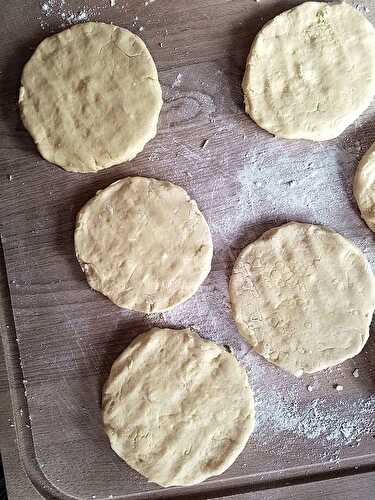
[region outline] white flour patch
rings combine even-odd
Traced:
[[[362,438],[374,432],[375,426],[375,395],[356,400],[344,396],[336,402],[328,401],[324,398],[317,398],[310,401],[301,401],[296,393],[293,394],[264,389],[257,391],[256,400],[256,419],[257,431],[254,435],[255,440],[260,441],[263,445],[271,443],[278,436],[285,440],[285,447],[291,446],[290,442],[299,439],[320,442],[322,449],[333,452],[341,447],[351,445],[358,445]]]
[[[153,315],[149,315],[150,319],[159,326],[182,328],[190,327],[196,330],[204,337],[222,344],[229,345],[236,353],[238,359],[241,359],[249,352],[250,348],[246,342],[236,333],[234,324],[231,318],[229,299],[225,275],[222,273],[212,271],[205,282],[191,299],[170,311],[164,313]],[[220,310],[217,307],[217,301],[221,304]]]
[[[358,215],[352,193],[352,177],[358,160],[363,152],[359,145],[354,144],[351,149],[345,151],[334,145],[326,145],[322,156],[322,145],[318,143],[310,144],[302,149],[298,143],[287,142],[270,138],[265,141],[262,148],[252,149],[244,153],[242,166],[238,168],[237,177],[228,177],[226,181],[232,188],[234,194],[227,198],[228,206],[226,212],[218,211],[210,215],[210,225],[213,235],[215,249],[227,253],[226,259],[232,260],[242,248],[257,238],[266,230],[289,221],[297,221],[327,225],[352,241],[366,254],[371,264],[375,267],[375,245],[372,233],[366,228]],[[349,235],[347,231],[348,227],[352,228]]]
[[[72,25],[94,19],[101,9],[100,6],[94,7],[87,6],[83,4],[78,8],[71,7],[69,0],[42,0],[40,3],[40,7],[41,15],[40,22],[42,29],[46,29],[52,20],[60,22],[60,27],[64,28]]]

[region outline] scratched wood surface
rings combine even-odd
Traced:
[[[164,101],[158,135],[134,161],[94,174],[70,174],[42,160],[19,119],[17,98],[21,69],[39,42],[49,34],[59,31],[67,21],[56,7],[46,14],[38,2],[15,1],[2,4],[1,87],[1,232],[14,319],[3,339],[9,358],[17,432],[23,460],[34,483],[45,495],[63,498],[127,498],[176,497],[180,495],[204,495],[238,491],[313,476],[336,475],[369,470],[375,465],[375,441],[369,434],[357,445],[340,449],[339,461],[323,460],[324,442],[309,443],[306,439],[280,433],[274,443],[251,439],[242,456],[224,475],[194,488],[163,490],[147,482],[123,463],[111,450],[101,429],[100,390],[114,359],[138,333],[156,325],[195,326],[204,336],[233,345],[259,391],[273,385],[281,392],[296,384],[302,390],[307,381],[298,381],[272,367],[245,349],[231,320],[227,300],[227,282],[234,260],[241,248],[271,226],[293,219],[327,224],[353,240],[366,252],[371,264],[375,265],[375,248],[373,236],[360,219],[351,195],[351,180],[356,163],[375,138],[375,103],[336,140],[323,143],[278,140],[261,130],[244,114],[240,85],[246,57],[253,37],[264,23],[278,13],[301,2],[289,1],[216,0],[180,2],[157,0],[148,5],[140,1],[94,2],[65,1],[72,13],[84,12],[88,19],[112,22],[141,33],[158,66]],[[169,180],[183,186],[197,201],[211,227],[215,248],[212,272],[195,297],[168,315],[145,316],[120,310],[107,299],[89,289],[74,255],[73,240],[74,217],[81,206],[99,189],[124,176],[137,174]],[[373,336],[362,354],[342,367],[313,377],[319,395],[335,406],[338,395],[329,388],[338,377],[344,382],[347,398],[367,397],[375,389],[375,345]],[[361,383],[355,383],[350,373],[354,366],[360,367]],[[298,396],[308,402],[309,392]],[[367,16],[375,23],[375,11]]]

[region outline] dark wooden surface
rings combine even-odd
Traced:
[[[39,41],[65,24],[60,10],[44,16],[38,2],[7,2],[2,5],[2,44],[0,51],[2,241],[14,317],[2,333],[7,358],[18,444],[28,474],[43,494],[66,498],[107,498],[109,494],[125,498],[144,492],[156,498],[186,494],[181,490],[163,490],[145,481],[112,453],[101,429],[99,405],[101,387],[113,361],[135,335],[154,325],[196,326],[204,336],[232,345],[247,368],[256,391],[267,391],[271,386],[291,398],[290,387],[297,387],[300,402],[319,396],[334,408],[339,399],[331,384],[339,379],[345,386],[345,398],[354,402],[375,392],[375,344],[373,335],[362,355],[334,370],[317,375],[307,380],[319,388],[313,396],[304,391],[307,381],[299,381],[279,371],[245,349],[230,318],[227,300],[227,282],[234,259],[241,248],[271,226],[292,219],[328,224],[362,247],[373,266],[375,262],[374,237],[360,219],[351,194],[351,177],[359,157],[375,139],[374,104],[338,139],[324,143],[278,140],[261,130],[244,114],[240,86],[245,61],[252,39],[261,26],[276,14],[301,1],[212,0],[183,2],[157,0],[148,6],[138,1],[116,1],[116,7],[97,8],[98,2],[66,2],[75,13],[85,4],[89,19],[110,22],[138,31],[149,47],[158,68],[164,100],[158,135],[134,161],[93,175],[69,174],[41,159],[18,117],[17,98],[21,70]],[[197,201],[211,227],[215,248],[212,272],[195,297],[171,313],[146,317],[121,310],[106,299],[89,289],[74,256],[73,233],[75,214],[95,191],[124,176],[137,174],[170,180],[183,186]],[[350,475],[371,470],[375,462],[375,441],[370,434],[363,437],[358,447],[344,446],[334,449],[336,460],[324,456],[324,440],[309,441],[304,438],[276,432],[274,442],[258,439],[257,430],[240,458],[224,475],[188,490],[193,494],[214,495],[283,484],[289,481],[347,475],[341,484],[350,485]],[[350,373],[357,365],[362,377],[357,384]],[[361,3],[370,7],[369,18],[375,21],[370,1]]]

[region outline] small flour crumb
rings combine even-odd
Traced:
[[[66,18],[68,22],[73,24],[74,23],[83,21],[88,19],[88,15],[86,11],[85,10],[81,10],[76,14],[72,14],[70,15]]]
[[[42,11],[46,13],[49,13],[51,9],[51,6],[46,2],[41,5],[41,7]]]
[[[310,393],[311,392],[313,391],[313,387],[311,385],[307,385],[307,389]]]
[[[343,391],[343,386],[339,384],[335,384],[334,387],[336,390],[340,392],[341,391]]]
[[[116,0],[110,0],[110,4],[112,8],[113,7],[116,5]]]
[[[7,174],[9,175],[7,176],[9,181],[12,181],[13,177],[11,174]]]
[[[359,371],[356,367],[352,373],[352,374],[354,378],[358,378],[359,376]]]
[[[178,73],[173,83],[172,84],[172,88],[178,87],[181,83],[182,78],[182,74],[180,73]]]

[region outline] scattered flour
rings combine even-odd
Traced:
[[[52,18],[60,22],[60,27],[65,27],[92,19],[100,12],[101,8],[100,6],[94,7],[89,7],[82,4],[78,9],[70,6],[70,2],[67,0],[41,0],[40,5],[41,15],[40,22],[42,29],[48,28],[49,22]]]
[[[263,388],[257,391],[256,398],[256,421],[257,429],[254,435],[254,439],[264,444],[271,443],[278,434],[280,439],[281,435],[287,449],[295,439],[310,440],[323,443],[322,448],[326,454],[330,445],[332,454],[343,446],[358,444],[362,438],[375,431],[375,394],[367,398],[355,400],[344,397],[335,402],[329,401],[324,398],[317,398],[310,401],[303,401],[293,398],[291,394],[283,394],[279,392]]]

